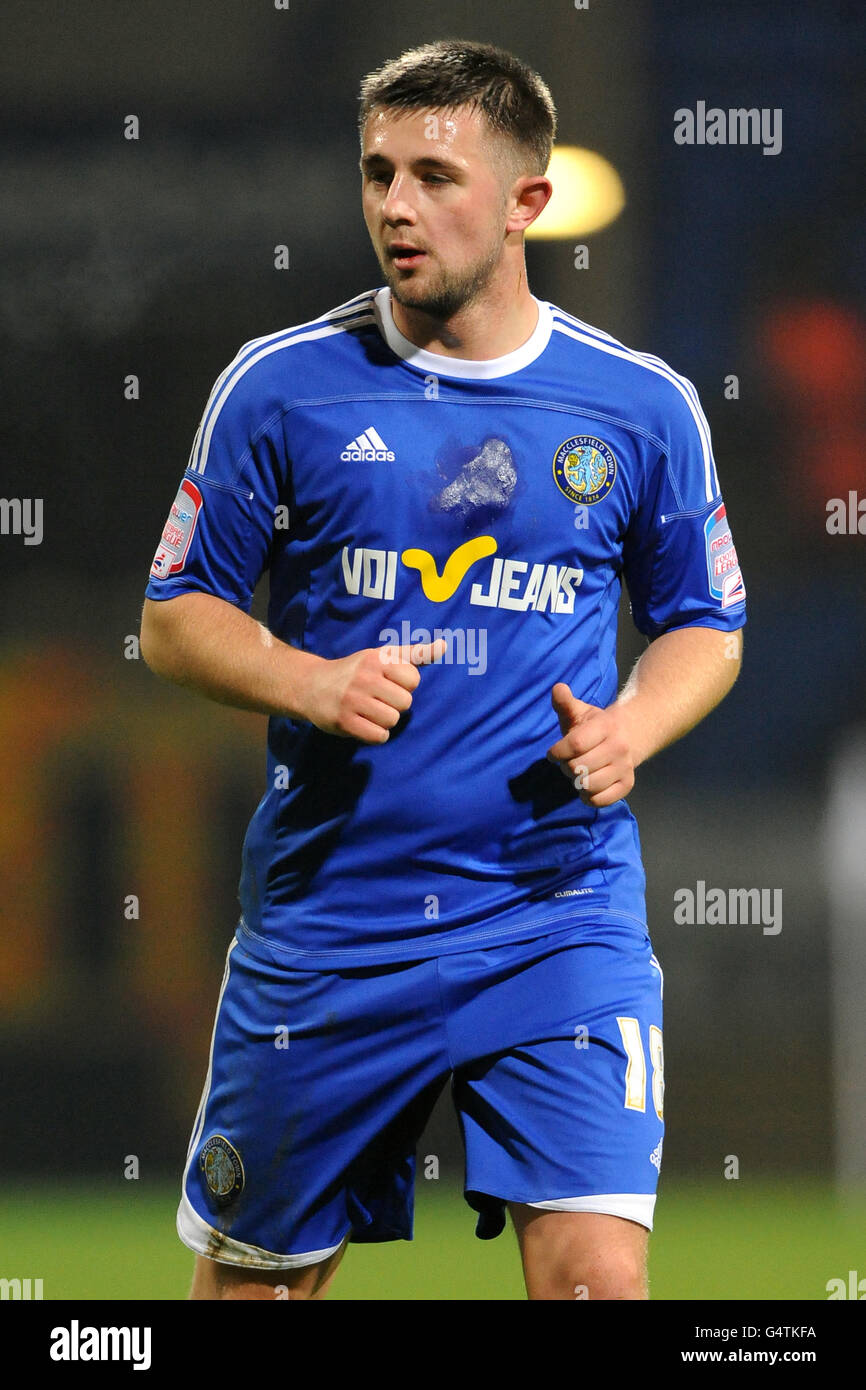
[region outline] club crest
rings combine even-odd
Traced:
[[[239,1195],[244,1185],[244,1170],[239,1154],[232,1144],[223,1135],[214,1135],[206,1141],[201,1150],[199,1158],[199,1164],[209,1191],[219,1207],[227,1205]]]
[[[617,472],[616,458],[607,444],[592,436],[577,436],[569,439],[559,446],[554,456],[553,471],[555,481],[559,489],[573,504],[594,505],[608,495],[614,484]]]

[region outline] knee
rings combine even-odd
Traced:
[[[584,1301],[623,1301],[648,1300],[649,1294],[645,1259],[635,1253],[627,1251],[615,1251],[588,1264],[571,1262],[569,1266],[567,1276],[567,1295],[558,1295]]]
[[[606,1301],[645,1300],[649,1298],[645,1258],[639,1253],[624,1249],[588,1252],[564,1249],[536,1268],[528,1289],[531,1298],[584,1301]]]

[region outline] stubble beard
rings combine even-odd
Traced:
[[[413,281],[402,279],[399,273],[388,260],[382,266],[393,298],[405,308],[426,314],[436,321],[445,322],[479,298],[490,282],[500,259],[502,247],[498,243],[490,251],[487,256],[467,270],[455,273],[441,267],[433,286],[413,292]]]

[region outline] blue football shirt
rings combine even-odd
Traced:
[[[544,753],[560,735],[550,689],[565,680],[579,699],[604,708],[617,697],[616,632],[621,583],[626,582],[636,627],[650,639],[683,625],[735,630],[745,623],[744,587],[718,481],[708,426],[693,385],[656,357],[634,351],[549,303],[537,300],[538,325],[523,346],[500,358],[475,362],[418,349],[399,332],[386,286],[362,294],[313,321],[247,343],[214,384],[153,563],[146,596],[158,601],[201,590],[248,611],[259,578],[269,570],[269,628],[284,642],[332,659],[366,648],[446,637],[444,659],[423,669],[412,707],[381,747],[331,736],[300,720],[269,719],[267,786],[246,834],[240,890],[243,934],[267,959],[332,968],[414,959],[587,922],[645,925],[644,879],[636,823],[624,799],[607,808],[588,807]]]

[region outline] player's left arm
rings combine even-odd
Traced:
[[[604,709],[579,701],[563,681],[553,686],[552,697],[562,736],[547,752],[576,787],[583,801],[597,808],[611,805],[630,793],[638,765],[694,728],[728,694],[740,671],[746,592],[713,456],[709,425],[693,384],[659,363],[659,370],[642,375],[637,387],[649,429],[632,476],[631,515],[622,542],[622,573],[628,590],[635,627],[650,640],[618,698]]]
[[[668,631],[655,639],[639,659],[616,702],[603,709],[578,700],[564,681],[553,686],[552,702],[559,719],[562,736],[546,754],[576,786],[584,802],[597,807],[608,806],[631,793],[638,765],[694,728],[729,692],[739,673],[742,657],[742,630],[726,631],[700,626],[686,626]]]

